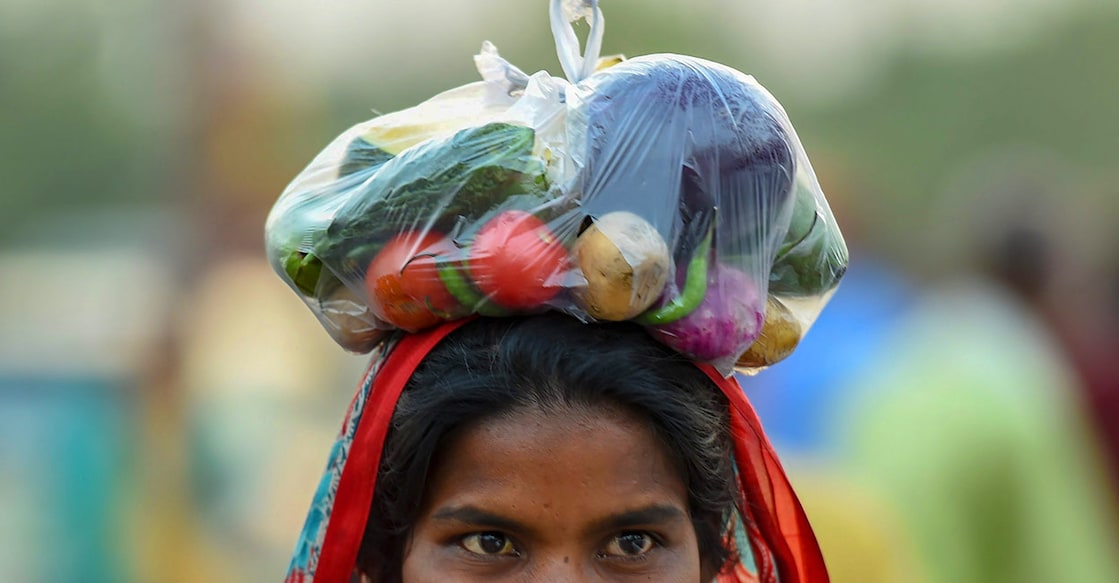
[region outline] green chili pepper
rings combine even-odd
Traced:
[[[679,295],[670,302],[660,307],[647,311],[636,318],[636,322],[643,325],[658,325],[667,324],[683,318],[692,313],[700,304],[706,295],[707,285],[708,258],[713,229],[713,224],[690,261],[684,286]]]
[[[461,304],[469,309],[474,313],[484,316],[501,317],[509,315],[508,312],[495,305],[475,290],[469,281],[462,277],[462,273],[466,268],[462,262],[444,262],[439,264],[438,271],[440,277],[449,293]]]

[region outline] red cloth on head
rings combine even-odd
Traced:
[[[807,518],[755,413],[735,379],[724,378],[709,365],[699,366],[722,391],[729,403],[731,432],[746,531],[758,572],[752,574],[740,563],[728,566],[718,577],[719,583],[828,583],[828,577],[821,553]],[[401,392],[422,360],[443,338],[470,320],[461,320],[447,323],[423,332],[404,336],[392,350],[376,374],[348,453],[329,516],[320,554],[312,572],[289,573],[288,580],[321,583],[350,583],[372,503],[381,455],[391,419]]]

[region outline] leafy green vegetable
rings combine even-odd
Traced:
[[[328,265],[337,266],[342,276],[357,278],[371,259],[390,237],[406,230],[432,227],[446,232],[458,222],[473,223],[512,196],[520,194],[543,194],[547,189],[543,161],[533,155],[535,135],[531,128],[501,123],[493,123],[463,130],[446,139],[435,140],[410,149],[385,163],[336,214],[336,218],[315,246],[313,253]]]
[[[312,241],[319,239],[325,234],[321,231],[307,232],[302,226],[290,229],[293,241],[280,251],[280,261],[286,274],[300,292],[309,297],[329,293],[338,285],[325,285],[320,290],[320,280],[323,276],[324,267],[321,259],[311,252],[313,245],[306,242],[308,235]],[[337,180],[305,194],[308,199],[341,196],[346,189],[355,186],[363,177],[354,175],[360,172],[370,175],[375,172],[386,162],[392,159],[393,155],[360,137],[356,137],[347,146],[343,159],[338,168]],[[327,272],[327,276],[332,278],[334,284],[340,283]],[[297,226],[301,221],[293,221]]]

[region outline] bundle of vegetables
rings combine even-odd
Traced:
[[[499,315],[561,310],[587,320],[638,322],[673,349],[728,373],[736,366],[752,370],[770,365],[789,355],[840,280],[847,262],[847,250],[795,132],[777,101],[751,77],[713,62],[676,55],[600,59],[563,48],[574,36],[570,22],[582,16],[592,20],[591,54],[601,43],[601,11],[572,12],[569,1],[551,14],[568,16],[558,43],[567,81],[541,72],[529,77],[507,62],[487,43],[476,60],[484,81],[448,91],[418,106],[359,124],[335,140],[288,188],[274,207],[267,228],[268,251],[278,273],[301,295],[336,341],[352,351],[369,351],[392,329],[413,331],[474,314]]]

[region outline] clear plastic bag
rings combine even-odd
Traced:
[[[351,351],[368,352],[392,329],[421,330],[444,320],[479,314],[495,316],[558,310],[585,320],[636,321],[669,347],[730,374],[735,366],[751,372],[787,357],[822,308],[846,269],[847,249],[800,142],[781,105],[751,77],[720,64],[680,55],[598,59],[604,23],[596,2],[552,1],[552,25],[567,80],[542,72],[529,76],[504,60],[488,42],[474,61],[484,80],[447,91],[415,107],[358,124],[334,140],[285,190],[269,217],[266,232],[268,254],[275,269],[304,300],[339,344]],[[587,49],[581,56],[571,23],[581,17],[592,23]]]

